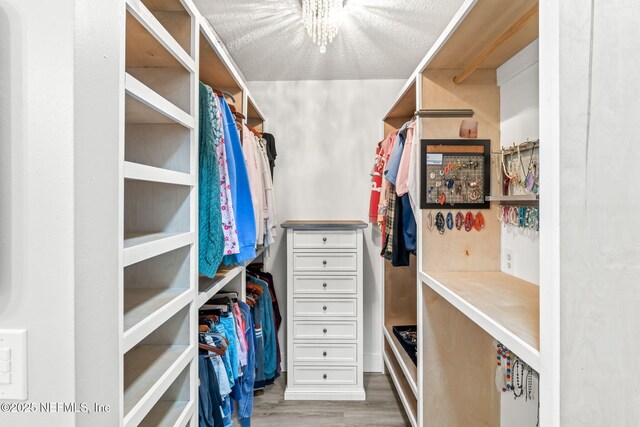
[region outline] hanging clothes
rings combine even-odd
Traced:
[[[212,94],[211,88],[200,83],[199,150],[199,231],[199,255],[198,264],[199,272],[208,277],[214,277],[222,260],[224,248],[224,236],[222,228],[221,205],[219,194],[219,184],[220,176],[216,152],[216,143],[220,144],[220,135],[215,133],[210,119],[212,114],[210,101]]]
[[[399,218],[402,222],[400,229],[402,230],[403,236],[403,245],[405,252],[416,253],[417,227],[413,210],[408,192],[409,188],[409,178],[410,166],[413,148],[415,129],[417,123],[415,120],[406,123],[404,127],[406,127],[406,135],[401,157],[396,178],[396,192],[402,203],[402,213]]]
[[[410,203],[415,218],[420,214],[419,205],[418,183],[419,179],[417,172],[417,163],[420,158],[420,134],[414,129],[411,148],[412,152],[410,158],[409,173],[407,181],[407,186]]]
[[[256,244],[256,229],[251,192],[246,164],[240,141],[240,136],[236,127],[235,120],[229,106],[224,98],[219,97],[223,115],[225,145],[228,161],[231,190],[237,226],[239,246],[239,253],[224,256],[225,265],[240,264],[256,256],[255,248]]]
[[[220,136],[216,140],[216,151],[220,176],[220,184],[219,188],[220,192],[221,210],[222,226],[224,237],[224,255],[238,254],[239,250],[239,246],[237,230],[235,222],[235,212],[231,192],[231,190],[225,145],[221,105],[217,96],[211,91],[210,104],[211,102],[211,116],[212,126],[215,134]]]
[[[259,245],[263,243],[264,229],[264,210],[263,205],[267,205],[264,199],[264,189],[262,181],[261,162],[258,158],[255,136],[246,125],[242,124],[242,148],[245,159],[249,180],[253,209],[256,234],[256,244]]]
[[[274,190],[272,177],[269,171],[269,160],[267,154],[267,146],[264,140],[260,140],[256,139],[257,148],[258,148],[257,152],[259,159],[258,161],[261,165],[263,189],[265,202],[263,206],[264,212],[263,216],[265,221],[263,229],[264,229],[264,246],[268,247],[275,241],[275,237],[277,234],[277,225],[278,225]]]
[[[270,170],[271,177],[273,178],[273,173],[275,166],[275,161],[277,156],[277,152],[276,147],[275,138],[272,134],[268,133],[262,133],[262,137],[265,141],[266,151],[269,162]]]

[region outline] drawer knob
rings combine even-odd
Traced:
[[[323,329],[323,333],[327,333],[327,329],[325,329],[327,328]]]
[[[327,356],[327,352],[325,352],[327,351],[323,352],[323,356],[326,357]]]
[[[327,306],[323,306],[323,310],[326,311],[327,310]]]
[[[323,265],[326,265],[327,263],[327,261],[325,260],[323,260]]]
[[[325,237],[323,237],[323,242],[326,242],[327,240],[327,238]]]
[[[327,287],[327,283],[323,283],[323,287],[326,288]]]
[[[323,374],[323,379],[327,379],[327,374]]]

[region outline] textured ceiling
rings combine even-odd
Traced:
[[[299,0],[195,0],[196,5],[204,16],[209,20],[247,80],[327,80],[350,79],[407,79],[462,4],[463,0],[347,0],[339,34],[323,55],[312,42],[301,21],[301,5]]]

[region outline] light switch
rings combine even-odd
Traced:
[[[28,398],[27,381],[27,331],[24,329],[0,329],[0,400],[24,400]]]
[[[11,383],[11,373],[0,373],[0,385],[4,384],[6,385],[10,385]]]

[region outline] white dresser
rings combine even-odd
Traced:
[[[288,271],[287,276],[287,385],[284,400],[365,400],[363,380],[363,231],[367,224],[360,221],[287,221],[281,225],[287,230]]]

